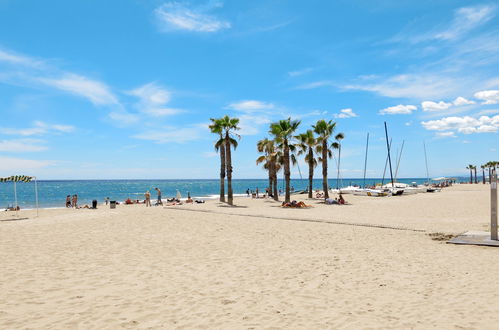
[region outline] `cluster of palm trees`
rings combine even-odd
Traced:
[[[499,166],[499,162],[497,161],[490,161],[480,166],[482,170],[482,181],[484,185],[486,183],[485,174],[485,170],[488,169],[489,179],[489,184],[491,181],[492,174]],[[476,184],[478,183],[477,174],[477,166],[475,166],[471,164],[470,164],[465,168],[469,170],[470,170],[470,184],[474,183]],[[474,181],[473,178],[473,173],[474,175]]]
[[[233,205],[232,174],[233,170],[232,165],[231,148],[237,148],[238,144],[237,140],[241,137],[235,132],[241,128],[238,127],[239,119],[235,118],[230,118],[229,116],[225,116],[217,119],[213,118],[210,119],[212,123],[209,127],[212,133],[216,134],[219,137],[215,144],[215,149],[220,153],[220,201],[225,203],[225,177],[227,174],[227,202],[229,205]]]
[[[344,137],[343,133],[334,134],[336,127],[336,123],[332,121],[320,120],[310,129],[303,133],[299,134],[296,133],[301,122],[297,120],[292,120],[290,118],[270,124],[269,133],[271,138],[265,138],[257,142],[257,151],[263,154],[255,162],[262,165],[268,171],[269,183],[269,194],[277,201],[279,196],[277,188],[277,173],[284,168],[285,188],[285,202],[290,202],[290,166],[297,162],[296,155],[305,155],[305,160],[309,168],[308,198],[312,198],[314,169],[320,161],[322,166],[324,198],[329,198],[328,190],[328,158],[332,158],[333,154],[333,149],[338,149],[339,154],[341,151],[341,141]],[[338,168],[339,166],[339,156],[338,158]]]

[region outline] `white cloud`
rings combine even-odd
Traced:
[[[26,171],[31,171],[46,167],[53,164],[55,162],[43,160],[33,160],[16,158],[4,157],[0,157],[0,171],[6,172],[12,174],[12,175],[17,174],[25,174],[29,175],[31,173],[20,173],[21,171],[25,172]]]
[[[134,135],[133,137],[139,139],[145,140],[149,140],[159,144],[172,143],[185,143],[191,141],[198,140],[201,136],[201,132],[204,130],[199,127],[184,127],[182,128],[166,127],[159,131],[154,131],[146,132]]]
[[[383,109],[379,111],[379,114],[383,115],[388,114],[410,114],[417,109],[417,107],[413,105],[396,105],[398,106],[394,106]]]
[[[480,91],[474,94],[474,97],[478,99],[483,101],[482,104],[495,104],[499,103],[499,90],[487,90],[483,91]]]
[[[454,105],[457,106],[471,105],[477,103],[475,102],[467,99],[463,97],[459,96],[453,102]]]
[[[441,101],[437,103],[432,101],[425,101],[421,103],[421,104],[423,111],[438,111],[445,110],[452,106],[452,104]]]
[[[447,137],[451,137],[455,138],[456,136],[454,132],[438,132],[437,131],[436,136],[444,138]]]
[[[274,109],[275,106],[273,104],[255,100],[246,100],[238,102],[229,104],[227,108],[247,113],[261,112],[261,111]]]
[[[86,77],[70,73],[69,73],[60,78],[39,78],[39,81],[44,84],[60,89],[85,98],[97,105],[103,105],[118,104],[118,100],[106,84]]]
[[[345,109],[341,109],[339,114],[333,114],[333,117],[336,118],[350,118],[357,117],[359,116],[355,113],[353,111],[351,108],[347,108]]]
[[[487,116],[483,116],[476,118],[470,116],[458,117],[445,117],[441,119],[422,122],[421,123],[425,129],[439,131],[456,131],[463,134],[482,133],[490,133],[499,131],[499,115],[491,117]]]
[[[170,2],[162,5],[155,10],[155,14],[158,21],[163,32],[167,32],[173,30],[184,30],[198,32],[216,32],[223,29],[227,29],[232,26],[229,22],[219,19],[214,16],[207,14],[206,11],[213,9],[213,6],[209,6],[194,8],[188,8],[183,4],[175,2]]]
[[[33,122],[33,127],[29,128],[0,128],[0,133],[8,135],[16,135],[25,136],[42,135],[52,133],[69,133],[74,131],[74,126],[66,125],[50,124],[40,121]]]
[[[46,146],[40,144],[44,142],[43,140],[31,139],[16,139],[12,140],[0,140],[0,152],[37,152],[47,150]]]

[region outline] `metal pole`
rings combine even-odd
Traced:
[[[34,177],[35,183],[35,193],[36,209],[36,214],[37,218],[39,214],[39,207],[38,194],[37,183],[37,179],[38,178]]]
[[[498,211],[497,202],[498,204],[497,195],[497,174],[495,170],[493,170],[491,188],[491,240],[498,240]]]
[[[369,133],[367,133],[366,149],[365,158],[364,170],[363,183],[363,187],[365,188],[366,171],[367,163],[368,150],[369,138]]]
[[[386,122],[384,122],[385,130],[386,140],[388,155],[388,160],[389,164],[390,172],[392,187],[392,188],[394,187],[393,174],[391,161],[390,150],[390,146],[388,140],[387,126]]]

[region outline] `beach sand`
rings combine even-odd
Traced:
[[[71,329],[168,328],[213,328],[222,329],[279,328],[324,329],[338,328],[497,329],[499,322],[499,248],[453,245],[430,239],[429,233],[455,234],[469,230],[487,230],[489,222],[489,187],[481,185],[457,185],[439,193],[383,198],[344,196],[352,205],[324,205],[300,195],[294,197],[314,206],[310,209],[284,209],[273,201],[236,198],[237,207],[228,207],[213,200],[204,204],[167,207],[120,206],[112,210],[103,206],[96,210],[41,210],[39,218],[33,219],[34,211],[23,211],[18,214],[28,220],[0,221],[0,325],[0,329],[41,328]],[[3,212],[0,220],[9,220],[14,212]]]

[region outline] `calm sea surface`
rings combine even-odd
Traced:
[[[175,196],[178,189],[184,198],[189,191],[193,198],[215,198],[219,192],[219,180],[63,180],[59,181],[52,180],[48,181],[38,181],[39,201],[40,207],[64,207],[66,195],[79,194],[79,205],[90,204],[94,198],[101,204],[107,196],[112,200],[122,201],[128,198],[135,199],[143,199],[145,191],[150,190],[152,199],[156,198],[155,187],[161,188],[163,199]],[[17,189],[18,203],[22,209],[35,207],[35,187],[33,182],[29,183],[17,183]],[[234,194],[245,194],[247,189],[254,190],[258,187],[263,192],[268,184],[268,180],[262,179],[245,179],[243,180],[233,180]],[[12,183],[0,183],[0,209],[14,204],[14,188]],[[308,180],[293,179],[290,184],[297,190],[305,190]],[[340,186],[346,186],[351,184],[362,185],[364,179],[344,179],[340,182]],[[407,183],[415,182],[419,184],[426,182],[425,178],[405,178],[397,181]],[[322,179],[314,179],[314,189],[322,189]],[[380,183],[382,179],[366,178],[366,184]],[[328,184],[332,188],[337,187],[337,179],[331,179]],[[279,180],[279,188],[284,189],[283,181]]]

